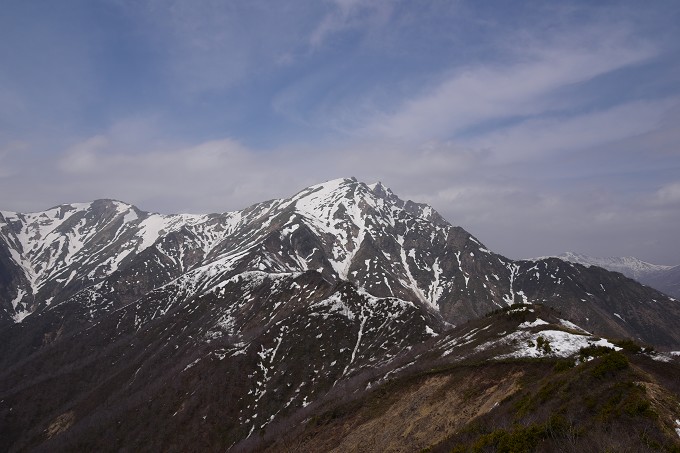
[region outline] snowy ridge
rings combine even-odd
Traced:
[[[89,285],[100,281],[117,271],[124,262],[152,246],[160,237],[171,232],[206,221],[210,217],[203,215],[166,215],[145,213],[130,205],[112,200],[98,200],[91,203],[61,205],[42,212],[23,214],[3,211],[4,224],[0,228],[0,237],[7,245],[13,260],[22,271],[28,285],[18,290],[23,295],[14,307],[28,313],[35,310],[41,299],[46,299],[59,288],[65,288],[70,284]]]
[[[534,259],[538,261],[547,258],[558,258],[567,262],[576,263],[583,265],[587,267],[596,266],[612,271],[621,273],[646,285],[656,289],[677,299],[680,299],[680,265],[673,266],[653,264],[646,262],[634,257],[613,257],[607,258],[595,257],[571,252],[567,252],[553,257],[543,257]]]
[[[99,216],[94,214],[97,202],[62,205],[43,212],[25,214],[2,212],[8,224],[12,225],[13,229],[5,228],[2,234],[7,242],[13,245],[12,251],[13,259],[26,271],[26,276],[31,284],[31,290],[34,295],[50,280],[66,279],[66,284],[74,277],[73,264],[83,265],[96,264],[89,274],[94,275],[100,273],[109,274],[115,271],[122,260],[131,253],[137,253],[151,246],[163,233],[204,220],[205,216],[180,215],[168,216],[157,214],[148,214],[141,219],[135,207],[120,202],[103,200],[110,205],[104,215]],[[130,242],[116,252],[115,256],[101,262],[97,262],[109,246],[130,233],[134,236]],[[109,232],[108,244],[101,240],[103,230]],[[67,270],[71,271],[67,276]]]
[[[61,288],[89,287],[102,281],[120,270],[130,268],[142,253],[154,255],[151,261],[158,268],[154,286],[159,287],[192,270],[199,269],[198,273],[226,273],[230,271],[257,270],[271,272],[302,272],[315,268],[332,279],[354,281],[371,294],[416,299],[435,307],[453,283],[445,278],[440,267],[428,258],[417,256],[417,252],[404,238],[427,230],[429,221],[439,215],[429,207],[401,200],[379,182],[370,186],[351,179],[338,179],[306,188],[291,198],[259,203],[241,211],[207,215],[167,215],[147,213],[119,201],[107,200],[58,206],[43,212],[27,213],[2,212],[0,232],[14,261],[23,272],[29,285],[18,289],[12,300],[13,316],[20,311],[26,314],[45,307],[44,301]],[[374,253],[375,242],[391,240],[399,251],[395,255],[385,251],[377,262],[357,258],[359,254]],[[436,225],[430,239],[434,248],[449,236],[450,224]],[[319,242],[309,250],[302,242],[309,242],[309,231]],[[279,237],[275,246],[271,235],[275,231]],[[201,280],[201,275],[193,275],[192,279]],[[431,273],[428,277],[422,275],[425,270]]]
[[[621,350],[621,348],[607,340],[595,336],[573,323],[557,317],[556,313],[538,305],[519,305],[514,308],[507,308],[488,320],[482,320],[471,327],[462,327],[438,337],[431,348],[431,353],[447,361],[486,358],[501,360],[509,358],[577,357],[581,349],[593,346],[605,347],[614,350]]]
[[[38,214],[3,213],[0,219],[1,247],[3,243],[16,268],[10,269],[14,285],[0,294],[0,320],[15,322],[68,303],[84,307],[91,321],[123,307],[156,298],[164,298],[159,314],[205,295],[210,289],[241,274],[263,273],[275,276],[315,272],[330,285],[351,282],[361,293],[382,300],[401,300],[415,305],[452,326],[513,303],[545,303],[576,311],[580,318],[572,320],[592,331],[603,326],[616,329],[616,335],[623,335],[643,322],[652,338],[659,323],[620,306],[610,310],[624,317],[625,321],[593,308],[593,304],[608,304],[623,283],[613,277],[554,260],[513,261],[493,253],[464,229],[450,225],[429,206],[402,200],[380,183],[368,185],[350,177],[311,186],[290,197],[262,202],[239,211],[202,215],[163,215],[143,212],[131,205],[110,200],[59,206]],[[633,288],[622,299],[656,310],[663,297]],[[579,282],[587,271],[595,284],[587,287]]]
[[[229,442],[214,450],[261,451],[256,443],[265,436],[275,436],[349,395],[355,396],[398,375],[469,361],[477,364],[505,358],[567,357],[584,366],[588,346],[617,347],[601,337],[634,339],[673,351],[679,347],[680,304],[619,274],[556,259],[513,261],[493,253],[462,228],[449,225],[430,207],[402,200],[380,183],[367,185],[352,179],[338,179],[306,188],[291,197],[258,203],[240,211],[206,215],[163,215],[146,213],[123,203],[106,200],[77,205],[65,205],[37,214],[2,213],[0,219],[0,271],[10,279],[0,280],[0,366],[0,383],[22,420],[16,426],[29,426],[46,448],[55,440],[71,438],[44,436],[67,409],[79,429],[91,422],[101,423],[104,434],[90,437],[107,441],[115,435],[140,437],[135,429],[152,419],[172,433],[198,434],[189,451],[208,437]],[[75,407],[59,391],[71,392],[71,381],[80,381]],[[678,360],[672,355],[659,355],[656,360]]]
[[[621,348],[604,339],[600,339],[587,335],[581,335],[563,331],[546,329],[538,332],[534,332],[518,331],[504,337],[499,342],[503,344],[518,345],[514,351],[497,357],[500,359],[507,358],[534,358],[546,356],[569,357],[576,355],[583,348],[594,346],[607,347],[616,350],[620,350]],[[550,347],[550,353],[540,347],[541,342],[546,342]],[[481,346],[481,348],[489,348],[494,346],[498,343],[494,342]]]
[[[661,265],[646,262],[634,257],[594,257],[582,254],[571,252],[567,252],[553,257],[587,266],[598,266],[610,270],[623,273],[625,275],[637,279],[656,272],[668,270],[675,266]],[[535,258],[538,260],[543,259],[548,257]]]
[[[389,191],[390,199],[380,198],[366,185],[351,179],[339,179],[307,188],[289,199],[276,200],[251,210],[248,215],[236,212],[241,221],[229,236],[230,249],[216,247],[211,260],[230,260],[235,255],[240,261],[231,268],[260,270],[270,272],[303,272],[311,269],[320,270],[333,279],[353,281],[370,293],[378,296],[415,298],[435,308],[446,290],[454,287],[453,282],[444,276],[437,258],[421,257],[419,250],[411,249],[403,237],[412,233],[419,234],[428,227],[424,218],[406,212],[398,206],[406,204]],[[363,246],[367,248],[377,241],[391,240],[399,252],[396,256],[383,250],[379,259],[357,259]],[[448,238],[451,226],[436,226],[435,231],[428,235],[434,248]],[[320,242],[309,250],[298,250],[296,245],[305,231],[311,231]],[[431,274],[429,279],[416,280],[413,272]],[[388,193],[381,185],[375,184],[381,194]],[[434,210],[422,209],[426,216],[432,216]],[[275,242],[271,235],[274,230],[278,232]]]

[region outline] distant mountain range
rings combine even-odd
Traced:
[[[644,284],[650,286],[675,298],[680,299],[680,265],[673,266],[652,264],[633,257],[611,257],[607,258],[593,257],[586,255],[571,252],[567,252],[555,257],[571,262],[581,264],[585,266],[597,266],[612,271],[619,272]]]
[[[260,202],[241,211],[201,215],[164,215],[144,212],[131,205],[111,200],[62,205],[37,213],[0,212],[0,388],[0,450],[72,450],[255,451],[314,451],[363,449],[364,438],[382,432],[377,424],[362,435],[363,423],[377,423],[382,410],[353,419],[356,437],[327,439],[323,427],[345,419],[353,401],[375,402],[373,391],[386,395],[396,378],[418,383],[422,372],[437,369],[456,381],[451,367],[472,366],[459,378],[476,382],[455,398],[475,406],[458,424],[401,426],[413,434],[406,452],[447,444],[449,438],[480,416],[508,411],[507,400],[521,390],[540,393],[526,376],[529,368],[559,386],[551,368],[564,358],[576,384],[606,392],[609,384],[588,385],[601,363],[615,362],[604,374],[614,386],[622,379],[651,379],[626,371],[631,360],[649,376],[672,376],[677,365],[674,356],[603,338],[628,338],[663,350],[680,349],[680,303],[623,275],[554,258],[514,261],[492,252],[468,232],[450,224],[428,205],[402,200],[380,183],[368,185],[349,177],[311,186],[288,198]],[[664,446],[678,409],[665,399],[654,425],[627,423]],[[675,398],[674,387],[655,379],[661,396]],[[482,377],[487,372],[500,375],[496,393]],[[543,420],[544,414],[526,406],[526,420]],[[595,439],[583,434],[576,444],[586,445]],[[370,451],[381,451],[379,438],[373,438]],[[610,355],[626,346],[630,356]],[[504,369],[507,362],[518,361],[518,368]],[[538,357],[550,365],[529,365]],[[477,393],[496,396],[478,402]],[[572,429],[592,429],[578,421]],[[421,386],[407,387],[417,394]]]

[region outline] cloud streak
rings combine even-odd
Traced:
[[[563,117],[559,116],[537,119],[530,119],[510,127],[501,128],[483,136],[463,141],[469,146],[492,150],[495,159],[501,162],[523,161],[536,157],[542,157],[561,152],[573,153],[583,149],[636,136],[657,129],[670,110],[680,104],[680,97],[662,100],[630,102],[604,110]]]
[[[312,32],[309,38],[310,45],[313,50],[317,50],[329,39],[334,35],[340,33],[344,30],[353,28],[372,27],[388,22],[392,12],[392,0],[331,0],[330,5],[331,11],[325,14],[321,20]]]
[[[557,47],[536,49],[518,57],[525,61],[503,65],[496,63],[460,69],[456,73],[425,94],[408,100],[392,114],[380,115],[370,120],[365,130],[366,134],[416,141],[428,137],[450,137],[462,133],[468,128],[489,121],[520,117],[528,117],[572,107],[570,100],[556,98],[552,95],[561,88],[574,84],[586,82],[598,76],[653,57],[656,52],[647,46],[629,47],[623,42],[601,45],[595,48],[579,49]]]

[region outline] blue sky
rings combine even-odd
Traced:
[[[121,199],[153,212],[214,212],[238,209],[264,199],[287,196],[308,185],[336,177],[355,176],[366,183],[380,180],[402,197],[430,203],[452,223],[463,226],[497,252],[518,258],[572,251],[603,256],[634,255],[653,262],[680,265],[680,4],[676,1],[561,2],[344,0],[289,1],[145,0],[107,0],[4,1],[0,9],[0,210],[37,211],[60,203],[105,198]]]

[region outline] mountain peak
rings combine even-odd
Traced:
[[[428,401],[451,390],[451,382],[477,382],[477,377],[461,379],[460,369],[476,369],[487,360],[500,367],[473,392],[482,396],[469,406],[475,418],[483,405],[489,409],[505,406],[511,421],[517,412],[515,402],[507,403],[509,389],[522,390],[514,401],[528,401],[519,383],[533,381],[537,392],[542,392],[543,379],[526,379],[525,365],[553,369],[548,361],[517,363],[527,358],[563,359],[556,383],[567,376],[584,375],[583,387],[606,380],[591,378],[598,361],[571,371],[581,349],[615,351],[602,336],[635,338],[668,349],[680,346],[680,304],[617,273],[554,259],[539,261],[512,261],[489,250],[462,228],[451,226],[429,206],[400,199],[381,183],[368,185],[349,177],[308,187],[292,197],[257,203],[243,210],[211,215],[166,215],[147,213],[111,199],[80,205],[64,205],[42,213],[16,214],[9,223],[0,221],[0,381],[5,403],[0,404],[0,451],[34,449],[58,451],[106,449],[112,438],[129,450],[202,448],[211,451],[264,451],[254,443],[304,425],[330,402],[339,401],[343,409],[317,419],[348,426],[348,401],[353,408],[372,387],[401,376],[428,386],[398,411],[388,410],[386,417],[412,412],[413,399]],[[443,411],[426,409],[436,418],[417,424],[439,427]],[[143,431],[151,418],[161,430],[150,437]],[[515,376],[509,384],[497,385],[496,376]],[[500,393],[490,399],[488,386],[498,387]],[[387,392],[403,395],[404,387],[396,386]],[[323,450],[304,441],[305,451]],[[345,445],[335,449],[353,451],[361,447]],[[658,369],[648,356],[640,361]],[[667,377],[677,375],[677,368],[669,368]],[[71,382],[82,382],[74,394]],[[448,379],[441,370],[454,370]],[[562,398],[553,407],[565,406]],[[418,373],[416,381],[406,373]]]
[[[367,187],[377,196],[381,198],[389,199],[394,198],[398,198],[394,192],[388,187],[383,184],[379,181],[372,184],[368,184]]]
[[[341,178],[310,186],[291,197],[259,203],[243,210],[211,215],[166,215],[147,213],[116,200],[100,200],[78,206],[66,205],[41,213],[19,214],[0,225],[0,246],[7,246],[7,271],[19,276],[17,285],[0,294],[7,318],[16,321],[18,313],[43,311],[77,294],[90,298],[93,290],[101,297],[115,301],[105,310],[138,300],[140,295],[175,281],[186,294],[199,293],[242,272],[293,274],[313,271],[332,284],[346,281],[374,296],[407,300],[438,313],[454,325],[493,309],[520,301],[552,301],[565,304],[565,294],[571,290],[573,304],[600,292],[604,304],[608,297],[607,281],[586,293],[566,283],[580,278],[579,272],[601,272],[560,264],[557,259],[547,263],[516,263],[494,254],[462,228],[452,226],[428,205],[402,200],[380,181],[369,185],[352,178]],[[639,294],[636,299],[660,299],[657,295]],[[619,315],[628,317],[624,311],[617,308]]]
[[[555,257],[571,262],[581,264],[587,266],[597,266],[622,273],[633,278],[637,278],[649,273],[671,269],[674,266],[669,266],[649,263],[633,256],[619,257],[595,257],[583,254],[572,252],[565,252]]]
[[[439,226],[450,226],[450,224],[429,205],[401,199],[389,188],[380,182],[369,184],[358,181],[355,177],[337,179],[314,185],[302,190],[291,199],[295,204],[296,210],[305,215],[327,223],[333,223],[332,220],[346,215],[350,215],[354,224],[358,226],[367,213],[372,212],[373,216],[382,219],[392,218],[399,211],[403,211],[417,218],[432,222]]]

